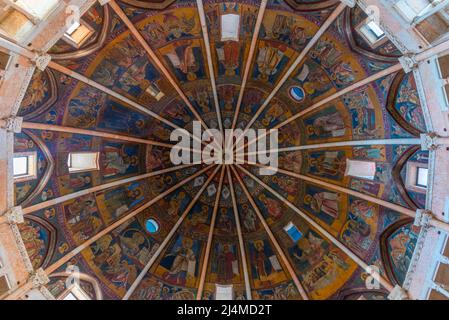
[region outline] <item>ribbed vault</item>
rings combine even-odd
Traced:
[[[24,117],[23,132],[15,135],[15,152],[38,152],[38,179],[14,184],[16,204],[24,206],[26,221],[20,230],[34,267],[55,274],[47,288],[58,296],[68,265],[76,265],[85,276],[81,287],[93,298],[116,299],[213,299],[216,285],[233,285],[235,299],[383,299],[404,279],[418,232],[410,218],[425,204],[426,192],[409,186],[407,178],[415,163],[427,168],[428,152],[419,150],[419,134],[427,131],[413,73],[404,73],[397,59],[403,54],[387,39],[374,49],[356,30],[367,16],[359,7],[350,8],[339,1],[184,1],[111,1],[105,6],[96,4],[81,18],[93,29],[94,35],[77,50],[61,39],[49,52],[54,57],[45,71],[36,70],[18,115]],[[200,121],[204,129],[279,129],[279,169],[275,175],[260,175],[261,165],[214,165],[198,164],[174,166],[170,160],[170,133],[177,128],[192,129],[192,121]],[[69,173],[66,165],[69,152],[99,151],[99,171]],[[375,178],[367,179],[347,175],[348,160],[375,162]],[[238,39],[221,41],[221,15],[239,14]],[[365,280],[372,275],[380,281],[380,288],[366,289]],[[145,227],[148,218],[156,220],[160,228],[152,234]],[[293,223],[301,237],[295,241],[284,229]]]

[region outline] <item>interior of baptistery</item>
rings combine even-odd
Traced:
[[[371,300],[449,300],[449,136],[449,0],[0,0],[0,299],[13,300]],[[230,140],[231,155],[243,152],[244,161],[204,161],[204,151],[214,143],[195,134],[195,126],[201,130],[255,132],[257,137]],[[174,132],[180,130],[193,140],[176,153],[200,154],[200,161],[173,162]],[[214,152],[225,150],[227,141],[222,140]],[[266,151],[262,152],[260,141],[266,142]]]

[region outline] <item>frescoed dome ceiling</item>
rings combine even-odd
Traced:
[[[203,299],[213,299],[216,284],[233,285],[235,298],[246,299],[248,285],[253,299],[303,299],[298,283],[310,299],[330,299],[385,298],[388,292],[382,289],[371,291],[365,288],[366,272],[323,233],[286,203],[292,204],[369,265],[377,266],[384,277],[394,284],[403,281],[418,233],[403,215],[369,201],[279,172],[274,175],[261,175],[258,167],[248,165],[230,170],[231,177],[217,165],[198,164],[142,179],[121,182],[128,178],[173,167],[169,148],[90,135],[30,129],[16,136],[15,152],[38,152],[38,180],[15,183],[16,203],[26,207],[108,183],[111,187],[32,212],[21,232],[34,266],[44,268],[55,266],[56,275],[49,286],[56,293],[68,265],[76,265],[86,277],[85,284],[92,297],[107,299],[196,299],[200,285]],[[426,127],[413,75],[397,71],[312,109],[307,109],[337,92],[392,66],[401,54],[391,41],[385,41],[375,49],[358,33],[357,27],[367,16],[357,8],[346,8],[293,70],[251,126],[257,129],[279,128],[279,148],[347,141],[417,137]],[[173,129],[163,119],[191,132],[195,115],[170,82],[159,64],[153,60],[111,7],[96,4],[81,19],[92,28],[93,35],[78,49],[61,39],[50,51],[54,62],[105,87],[109,93],[52,68],[35,72],[20,110],[26,121],[111,133],[133,138],[148,139],[171,144],[170,135]],[[340,2],[332,0],[269,0],[252,59],[247,60],[259,8],[258,1],[205,1],[204,5],[222,126],[230,129],[237,112],[236,127],[243,129],[250,123],[291,66]],[[207,52],[195,1],[142,1],[124,0],[117,2],[209,128],[219,128],[208,65]],[[406,145],[382,145],[322,147],[279,153],[279,168],[353,190],[412,209],[423,208],[426,194],[409,188],[406,182],[409,162],[427,164],[429,154]],[[99,170],[76,173],[68,172],[67,160],[69,152],[99,152]],[[376,173],[372,181],[346,175],[348,159],[376,162]],[[221,17],[226,14],[239,14],[238,41],[221,41]],[[245,69],[249,63],[249,72],[240,110],[236,110]],[[154,219],[160,227],[154,234],[146,230],[147,219]],[[299,230],[299,239],[294,239],[284,229],[291,223]],[[70,260],[59,263],[72,250],[80,250]],[[286,200],[281,202],[269,189],[275,191]],[[254,176],[261,180],[268,188],[256,181]],[[300,111],[303,115],[290,121]]]

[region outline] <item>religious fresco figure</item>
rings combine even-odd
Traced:
[[[184,41],[175,43],[171,51],[165,54],[166,59],[171,66],[178,79],[183,82],[188,81],[192,81],[204,77],[204,69],[201,46],[190,41]]]
[[[339,204],[340,197],[338,193],[327,191],[323,191],[304,195],[304,204],[310,207],[314,213],[319,214],[323,214],[332,220],[337,219],[339,215]]]
[[[254,68],[254,72],[253,77],[260,80],[267,82],[273,83],[277,80],[277,76],[284,67],[288,59],[285,55],[286,48],[282,47],[283,46],[276,47],[269,45],[259,49],[256,61]]]
[[[196,273],[197,255],[196,257],[198,247],[196,241],[184,236],[179,236],[171,250],[162,258],[160,265],[167,270],[163,275],[163,279],[169,283],[176,285],[185,286],[188,279],[189,278],[195,277]]]
[[[217,281],[221,283],[230,283],[234,276],[234,269],[233,264],[236,263],[236,257],[235,246],[225,243],[224,244],[218,243],[215,249],[215,258],[214,258],[216,266]]]
[[[335,106],[330,108],[326,109],[326,112],[319,113],[305,118],[306,130],[307,138],[311,140],[328,138],[335,137],[340,137],[345,135],[347,130],[344,120],[340,112],[335,109]]]
[[[219,75],[224,75],[229,76],[240,75],[240,69],[241,61],[240,63],[241,44],[237,41],[226,41],[224,42],[220,42],[216,44],[216,50],[218,58],[219,64]]]

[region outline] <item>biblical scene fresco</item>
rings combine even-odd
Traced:
[[[91,298],[121,299],[149,261],[151,266],[130,299],[196,299],[219,178],[214,178],[164,247],[159,248],[211,173],[206,172],[162,197],[158,196],[197,172],[203,166],[194,166],[136,181],[120,183],[121,179],[172,167],[168,148],[65,132],[25,129],[15,136],[15,153],[37,152],[37,176],[29,180],[15,182],[15,203],[25,207],[111,182],[118,184],[29,214],[20,230],[34,268],[50,266],[93,237],[96,241],[56,270],[62,274],[69,265],[79,266],[82,273],[93,279],[81,283]],[[279,129],[279,148],[342,141],[416,137],[427,129],[413,74],[392,74],[312,109],[307,109],[325,98],[391,65],[398,50],[388,41],[376,48],[370,48],[353,28],[365,18],[357,8],[343,13],[297,67],[252,125],[256,129],[273,128],[301,112],[301,116]],[[52,69],[34,73],[19,111],[26,121],[85,129],[169,143],[173,124],[191,130],[192,113],[173,87],[115,14],[95,4],[82,18],[95,32],[92,38],[77,50],[61,39],[52,50],[53,60],[116,92],[114,97]],[[205,3],[220,110],[224,129],[232,126],[244,69],[250,62],[250,71],[236,126],[242,129],[249,123],[283,75],[331,11],[315,12],[296,11],[283,2],[269,3],[263,22],[253,61],[246,61],[259,6],[251,1]],[[368,263],[375,265],[393,282],[403,283],[419,232],[410,223],[398,224],[404,217],[367,201],[283,174],[260,176],[257,168],[247,168]],[[203,299],[215,299],[216,284],[233,285],[235,299],[246,299],[243,263],[248,265],[252,299],[300,299],[300,295],[283,259],[237,181],[225,178],[215,223],[203,294]],[[410,176],[416,168],[428,166],[428,154],[403,145],[363,145],[279,153],[279,167],[357,191],[410,208],[425,207],[426,191],[410,184]],[[318,231],[311,227],[284,203],[248,176],[240,175],[298,278],[312,299],[381,299],[386,292],[365,289],[366,273]],[[203,38],[194,1],[180,1],[163,10],[148,10],[119,3],[209,127],[218,128]],[[99,152],[99,170],[69,173],[67,163],[69,152]],[[347,160],[373,161],[376,168],[374,180],[347,175]],[[221,41],[221,17],[225,14],[239,14],[238,41]],[[234,186],[246,260],[241,255],[231,197],[230,184]],[[51,292],[59,296],[66,275],[57,275],[50,283]],[[284,229],[291,221],[298,229],[299,239],[293,239]],[[159,229],[151,234],[145,227],[149,217],[157,222]],[[166,119],[165,123],[150,116],[148,110]],[[313,6],[332,2],[309,0]],[[104,230],[120,219],[120,226]],[[306,2],[291,0],[298,6]]]

